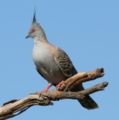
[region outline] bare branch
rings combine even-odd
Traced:
[[[104,73],[104,69],[102,68],[98,69],[100,68],[97,69],[94,71],[86,73],[88,72],[81,72],[83,73],[80,72],[73,76],[69,78],[64,82],[63,86],[59,87],[61,88],[57,90],[66,91],[67,91],[77,87],[78,86],[79,86],[83,83],[89,81],[94,80],[100,77],[103,77]]]
[[[93,80],[104,75],[104,70],[102,69],[98,69],[92,72],[86,73],[79,73],[70,78],[66,80],[60,90],[51,90],[47,92],[37,95],[39,94],[36,94],[30,95],[22,99],[18,100],[12,100],[5,103],[0,108],[0,120],[4,120],[18,115],[25,111],[32,106],[37,105],[44,106],[53,105],[53,101],[55,101],[63,99],[82,99],[86,96],[85,95],[91,94],[95,92],[103,90],[106,86],[107,88],[108,83],[106,82],[101,83],[84,90],[76,92],[73,92],[69,91],[69,87],[71,91],[72,88],[78,86],[82,83],[88,81]]]

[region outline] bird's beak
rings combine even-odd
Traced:
[[[25,38],[26,38],[26,39],[30,37],[28,34]]]

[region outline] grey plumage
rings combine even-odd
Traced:
[[[45,33],[43,29],[37,22],[34,13],[34,16],[31,28],[27,37],[31,37],[34,38],[33,58],[33,60],[36,66],[37,71],[50,83],[51,83],[56,86],[59,83],[63,80],[65,80],[70,77],[76,74],[77,72],[75,68],[68,55],[61,49],[56,47],[50,43],[48,41]],[[79,100],[82,106],[88,109],[93,109],[98,107],[98,105],[96,103],[90,96],[86,96],[83,100]],[[82,85],[81,86],[73,89],[70,91],[77,91],[82,90],[84,89]]]

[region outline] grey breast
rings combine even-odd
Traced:
[[[61,81],[65,79],[65,77],[62,73],[59,67],[54,59],[54,55],[53,52],[51,52],[48,48],[43,45],[39,45],[41,46],[34,46],[33,53],[33,59],[36,66],[37,71],[49,82],[55,85],[56,85]],[[55,51],[55,48],[54,49]]]

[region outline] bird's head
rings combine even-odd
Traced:
[[[36,19],[36,12],[34,12],[34,14],[32,24],[27,36],[26,37],[26,38],[30,38],[41,37],[44,35],[45,35],[43,28],[40,26],[40,23],[39,25]]]

